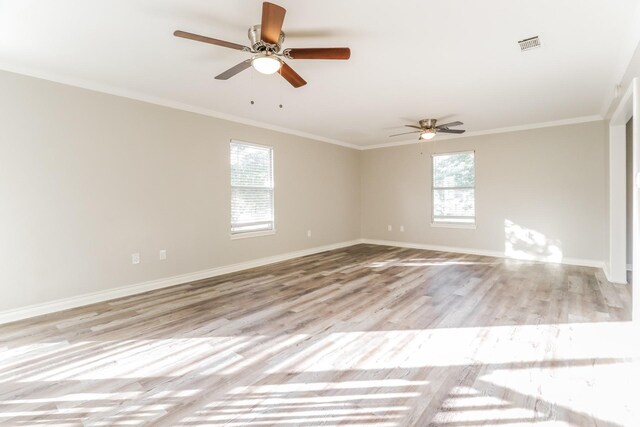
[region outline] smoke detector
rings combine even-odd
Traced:
[[[518,41],[518,43],[522,52],[530,50],[541,47],[539,36],[535,36],[533,37]]]

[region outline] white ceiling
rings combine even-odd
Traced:
[[[288,10],[283,29],[287,36],[285,47],[349,46],[353,52],[350,61],[320,61],[304,60],[288,61],[309,85],[294,90],[279,75],[263,76],[250,69],[227,81],[214,80],[214,76],[249,57],[246,53],[173,37],[176,28],[247,45],[247,28],[260,22],[261,0],[109,0],[0,0],[0,68],[97,88],[111,87],[118,93],[165,100],[362,146],[407,140],[407,137],[387,138],[389,134],[401,132],[404,124],[430,117],[463,121],[467,130],[473,132],[602,114],[611,100],[616,82],[620,79],[640,37],[640,0],[404,0],[340,0],[274,1]],[[544,47],[521,54],[516,41],[539,34]]]

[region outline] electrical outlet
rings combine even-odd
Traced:
[[[131,260],[132,264],[139,264],[141,261],[140,257],[140,253],[133,253],[131,256]]]
[[[164,249],[159,251],[159,259],[162,260],[166,260],[167,258],[167,251]]]
[[[392,231],[392,225],[388,225],[388,231]]]
[[[404,231],[404,227],[402,224],[400,227],[400,232],[404,232],[405,230]]]
[[[311,237],[311,230],[309,230],[311,229],[307,230],[307,237]]]

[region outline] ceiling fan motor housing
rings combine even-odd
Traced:
[[[285,38],[285,34],[281,31],[277,44],[272,44],[266,43],[261,40],[261,25],[255,25],[250,27],[248,31],[248,36],[252,47],[254,51],[259,52],[265,52],[276,53],[280,51],[281,47],[284,42]]]
[[[420,127],[424,129],[428,129],[435,128],[437,120],[435,119],[422,119],[424,120],[420,120],[419,123]]]
[[[279,74],[296,89],[308,83],[290,67],[282,58],[292,59],[327,59],[346,60],[350,58],[350,49],[346,47],[312,48],[290,48],[281,53],[282,46],[285,40],[285,34],[282,30],[286,10],[281,6],[265,1],[262,5],[262,19],[259,25],[255,25],[249,28],[248,35],[250,46],[243,45],[210,37],[179,30],[174,31],[174,36],[249,53],[254,55],[251,59],[247,59],[216,76],[216,80],[227,80],[232,77],[252,66],[259,72],[265,74]]]

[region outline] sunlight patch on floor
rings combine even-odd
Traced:
[[[422,386],[427,385],[429,381],[416,381],[400,379],[381,379],[379,380],[348,380],[340,382],[305,382],[286,384],[281,384],[261,385],[237,387],[230,391],[229,394],[234,394],[255,393],[259,394],[278,393],[290,393],[312,391],[341,390],[358,389],[374,389],[388,387],[408,387],[417,385]]]
[[[617,358],[634,357],[639,354],[639,343],[625,338],[633,331],[631,322],[609,322],[605,323],[585,323],[546,325],[532,325],[406,330],[332,333],[314,343],[313,347],[298,353],[269,369],[267,373],[286,372],[296,367],[298,371],[309,372],[354,368],[354,362],[346,355],[362,353],[368,349],[377,349],[375,359],[367,359],[357,364],[358,368],[367,369],[411,368],[449,366],[473,364],[515,364],[553,359],[566,360],[588,360],[594,358]],[[544,346],[552,338],[554,343],[554,353],[550,354]]]
[[[284,270],[284,282],[261,288],[272,276],[254,283],[244,275],[227,288],[204,287],[182,293],[184,300],[164,306],[151,298],[133,311],[126,303],[116,324],[109,309],[101,313],[86,313],[54,323],[59,334],[30,336],[30,331],[9,330],[5,343],[22,333],[25,337],[0,353],[0,424],[39,424],[136,425],[169,419],[166,425],[187,426],[331,425],[404,426],[437,424],[443,427],[482,425],[599,425],[610,427],[633,425],[639,418],[636,394],[628,391],[640,375],[640,341],[632,322],[609,322],[610,318],[624,319],[627,293],[578,268],[500,260],[485,262],[483,257],[423,258],[419,255],[400,258],[405,249],[368,257],[356,275],[351,265],[335,280],[313,264],[307,283],[299,271]],[[78,333],[65,328],[77,325],[80,319],[94,319]],[[242,285],[257,291],[244,299],[238,297]],[[232,295],[221,304],[206,293]],[[536,281],[526,287],[524,281],[534,270]],[[496,267],[464,268],[468,264],[492,264]],[[164,313],[163,324],[156,325],[156,316]],[[103,321],[99,335],[90,331]],[[546,244],[534,235],[529,243]],[[500,270],[488,279],[487,270]],[[183,316],[174,316],[178,305]],[[433,286],[423,286],[431,278]]]

